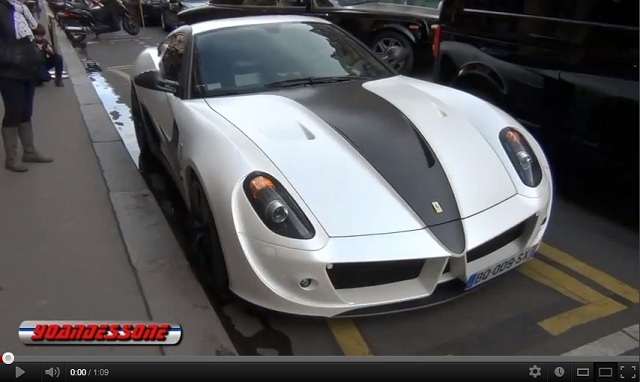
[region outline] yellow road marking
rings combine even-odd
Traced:
[[[119,69],[111,68],[106,69],[110,72],[115,74],[123,78],[128,80],[130,79],[130,75],[127,73]]]
[[[549,258],[586,277],[610,291],[636,304],[640,302],[640,291],[613,277],[557,249],[546,244],[542,243],[539,248],[538,252],[548,258]]]
[[[109,70],[118,69],[122,70],[123,69],[128,69],[132,67],[134,65],[121,65],[117,66],[113,66],[106,68]]]
[[[328,324],[334,336],[343,352],[345,356],[369,356],[374,355],[359,330],[353,321],[349,319],[333,319],[328,321]]]
[[[626,310],[626,306],[604,295],[551,265],[545,263],[537,259],[533,259],[518,269],[523,274],[538,282],[551,288],[583,305],[540,321],[538,325],[552,335],[557,336],[575,327]],[[540,254],[570,269],[600,285],[610,291],[634,303],[639,303],[640,292],[621,281],[561,251],[546,244],[542,243],[538,250]],[[328,321],[328,325],[344,354],[350,356],[365,356],[374,355],[354,322],[349,319],[334,319]]]
[[[581,303],[588,303],[585,299],[580,297],[580,291],[574,292],[575,289],[579,289],[581,288],[578,284],[584,285],[557,269],[534,258],[517,269],[522,273],[534,280],[555,290],[572,299]],[[573,281],[572,285],[566,285],[567,278]]]
[[[564,312],[539,322],[538,325],[551,334],[557,336],[577,326],[608,316],[626,309],[627,307],[607,297],[556,268],[537,259],[533,259],[519,268],[520,272],[537,281],[585,305]]]
[[[577,326],[603,318],[619,312],[627,308],[627,307],[609,298],[606,297],[602,300],[593,302],[562,313],[539,322],[537,324],[555,337]]]

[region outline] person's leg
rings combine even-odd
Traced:
[[[56,86],[60,86],[58,87],[64,86],[62,82],[62,75],[64,63],[63,62],[62,56],[56,53],[50,57],[49,58],[52,64],[52,66],[55,70],[55,82]]]
[[[0,78],[0,95],[2,96],[4,107],[4,116],[2,122],[2,135],[5,152],[5,166],[8,170],[16,172],[24,172],[28,169],[20,162],[18,152],[19,126],[24,114],[23,106],[24,94],[23,96],[24,89],[21,85],[20,81],[6,78]]]
[[[29,82],[22,82],[25,107],[24,107],[20,125],[18,130],[20,139],[23,146],[23,153],[22,162],[38,163],[47,163],[52,162],[52,159],[43,156],[35,149],[33,132],[31,120],[32,116],[35,91],[35,87],[33,83]]]
[[[48,82],[51,80],[51,76],[49,72],[49,70],[53,67],[51,63],[51,66],[50,63],[48,59],[46,59],[44,65],[42,66],[40,75],[38,79],[37,84],[39,86],[43,84],[41,83]]]

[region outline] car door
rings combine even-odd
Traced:
[[[220,10],[220,14],[226,17],[253,16],[273,14],[273,6],[276,2],[276,0],[213,0],[209,3]]]
[[[362,12],[346,9],[336,9],[335,5],[329,0],[302,0],[305,1],[311,1],[308,15],[323,18],[337,25],[358,39],[366,43],[370,40],[372,29],[373,31],[373,21],[376,17],[368,12]]]
[[[305,2],[302,0],[276,0],[272,6],[271,12],[281,15],[300,15],[306,13],[305,6]],[[321,17],[321,15],[317,15],[317,17]]]

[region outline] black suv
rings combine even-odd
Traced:
[[[568,169],[569,174],[581,181],[582,192],[596,192],[594,186],[599,184],[610,193],[616,193],[623,187],[634,204],[628,204],[627,208],[638,210],[639,72],[639,0],[443,0],[439,25],[434,27],[434,80],[439,83],[459,88],[491,102],[512,115],[540,139],[555,169]]]

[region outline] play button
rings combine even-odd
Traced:
[[[15,373],[15,377],[16,379],[21,377],[21,376],[25,374],[25,371],[19,367],[16,366]]]

